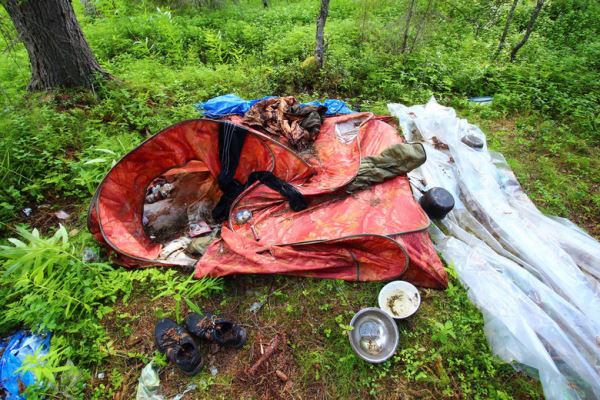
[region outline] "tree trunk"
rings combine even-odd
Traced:
[[[74,13],[70,0],[0,0],[6,9],[27,49],[32,69],[32,77],[28,86],[28,90],[44,90],[62,87],[82,87],[92,89],[96,76],[110,77],[100,67],[83,35]]]
[[[504,47],[506,39],[512,19],[514,15],[515,10],[518,4],[519,0],[514,0],[509,12],[508,16],[507,16],[503,32],[500,39],[498,47],[495,53],[494,54],[493,59],[496,59]]]
[[[328,15],[329,3],[330,0],[321,0],[321,4],[320,11],[319,15],[317,19],[316,42],[315,56],[316,64],[318,69],[322,68],[324,63],[324,52],[325,48],[324,39],[324,29],[326,21]]]
[[[359,10],[360,14],[359,16],[361,23],[359,31],[360,33],[359,39],[360,43],[364,43],[367,39],[368,25],[370,17],[370,2],[366,1],[362,1],[359,6],[361,6]]]
[[[532,14],[528,24],[526,32],[521,41],[514,46],[511,52],[510,59],[511,63],[515,60],[517,52],[525,45],[529,38],[534,28],[536,21],[543,6],[546,0],[538,0],[535,8]]]
[[[406,16],[406,27],[404,27],[404,37],[402,40],[402,50],[403,54],[406,50],[407,45],[408,47],[408,34],[410,30],[410,21],[412,17],[413,13],[413,9],[415,6],[415,0],[410,0],[410,4],[408,7],[408,13]]]
[[[433,0],[428,0],[427,7],[419,25],[416,32],[411,45],[410,52],[412,52],[416,46],[417,41],[419,36],[420,36],[421,32],[426,24],[433,2]]]

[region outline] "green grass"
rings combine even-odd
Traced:
[[[357,360],[347,342],[344,329],[355,311],[375,304],[380,283],[350,283],[278,277],[241,277],[195,285],[175,270],[151,269],[135,272],[112,267],[104,254],[99,262],[85,263],[80,259],[84,248],[96,246],[85,232],[85,210],[96,186],[113,163],[148,136],[173,123],[197,116],[193,104],[230,91],[249,98],[271,95],[294,95],[302,99],[333,97],[347,100],[353,107],[386,114],[386,102],[423,103],[433,95],[487,132],[490,148],[503,152],[528,193],[543,211],[570,218],[598,236],[600,208],[599,122],[600,108],[600,47],[598,25],[600,6],[593,0],[558,0],[547,3],[532,37],[514,64],[503,53],[497,61],[490,60],[502,28],[503,18],[493,21],[492,2],[457,0],[437,4],[412,52],[403,55],[399,49],[407,1],[377,0],[337,0],[332,3],[326,30],[328,49],[325,69],[316,72],[311,61],[318,1],[276,0],[265,10],[260,2],[239,1],[212,8],[181,0],[181,8],[171,10],[165,1],[98,0],[99,16],[90,17],[77,10],[85,35],[102,65],[118,79],[99,83],[93,93],[68,90],[31,94],[24,91],[30,75],[26,51],[20,44],[0,55],[0,235],[7,247],[0,248],[0,305],[5,312],[0,320],[0,333],[20,326],[53,330],[56,336],[47,366],[36,371],[57,381],[52,391],[97,399],[133,396],[139,372],[147,361],[164,362],[155,352],[151,336],[154,322],[163,315],[178,318],[194,306],[214,308],[249,324],[251,343],[238,353],[219,354],[224,364],[215,378],[206,369],[198,378],[183,378],[167,366],[160,387],[173,396],[190,382],[198,384],[197,398],[260,398],[282,382],[270,380],[245,384],[243,372],[256,354],[256,346],[279,332],[287,333],[289,354],[282,361],[290,374],[292,394],[306,398],[468,398],[517,399],[542,397],[539,384],[493,357],[484,337],[482,319],[454,277],[447,292],[423,291],[423,307],[415,317],[401,324],[401,346],[395,358],[378,367]],[[527,20],[531,1],[519,6],[508,41],[515,44]],[[0,10],[1,48],[13,43],[14,34],[6,15]],[[65,208],[70,212],[68,241],[52,213]],[[470,106],[465,99],[475,95],[495,95],[492,106]],[[5,239],[19,236],[27,245],[16,248]],[[257,315],[247,310],[256,301],[266,302]],[[419,2],[417,22],[424,13],[426,2]],[[33,216],[25,218],[22,208],[33,207]],[[32,227],[40,228],[41,237],[31,237]],[[16,230],[17,223],[29,224],[30,228]],[[68,360],[76,367],[62,371]],[[106,372],[104,381],[96,373]]]

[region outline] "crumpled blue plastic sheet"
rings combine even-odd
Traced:
[[[27,356],[32,356],[37,354],[37,357],[41,357],[47,354],[50,346],[51,334],[36,335],[26,331],[18,331],[11,336],[0,341],[0,353],[2,353],[0,360],[0,388],[6,392],[5,400],[23,400],[26,398],[21,395],[19,389],[19,382],[26,387],[33,385],[36,380],[34,374],[30,371],[18,371],[22,366]]]
[[[202,102],[196,104],[195,107],[198,111],[203,112],[205,117],[210,118],[220,118],[229,115],[236,115],[234,114],[242,115],[246,113],[255,103],[273,97],[269,96],[258,99],[250,100],[245,100],[233,94],[227,94],[225,95],[219,96],[202,103]]]
[[[260,101],[274,97],[275,96],[269,96],[258,99],[249,100],[245,100],[234,94],[228,94],[216,97],[204,102],[197,103],[195,107],[198,111],[203,113],[206,118],[220,118],[229,115],[243,115],[255,104]],[[348,106],[345,102],[337,99],[327,99],[323,102],[313,101],[301,104],[304,106],[310,105],[317,106],[323,106],[327,107],[327,111],[325,115],[329,116],[343,114],[349,114],[354,112]]]
[[[327,107],[327,111],[325,115],[329,116],[333,115],[350,114],[355,112],[349,108],[347,104],[343,101],[336,99],[327,99],[323,102],[317,101],[313,101],[306,103],[301,104],[304,106],[310,105],[315,106],[323,106]]]

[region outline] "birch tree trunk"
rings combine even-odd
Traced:
[[[402,52],[405,52],[407,48],[408,43],[408,39],[410,27],[410,24],[416,0],[411,0],[407,16],[405,29],[404,32],[402,44]]]
[[[427,6],[424,14],[418,27],[414,37],[411,45],[410,52],[411,52],[416,48],[416,44],[419,37],[427,22],[431,8],[433,4],[433,0],[428,0]]]
[[[507,35],[508,35],[509,28],[517,6],[519,1],[520,0],[514,0],[507,16],[503,32],[500,39],[499,44],[495,53],[494,54],[493,59],[496,59],[504,47]]]
[[[320,11],[319,15],[317,19],[316,42],[315,57],[317,68],[320,69],[324,66],[324,54],[325,50],[324,37],[324,29],[326,21],[328,14],[329,4],[329,0],[321,0],[321,4]]]
[[[512,63],[515,59],[518,51],[525,45],[529,38],[533,30],[538,17],[541,10],[546,0],[538,0],[535,8],[532,14],[528,24],[526,32],[521,41],[516,44],[511,51],[510,60]]]

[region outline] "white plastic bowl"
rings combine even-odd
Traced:
[[[380,292],[378,298],[378,303],[380,308],[391,316],[396,319],[404,319],[409,317],[417,311],[421,302],[420,294],[417,288],[409,282],[403,281],[392,281],[383,287]]]

